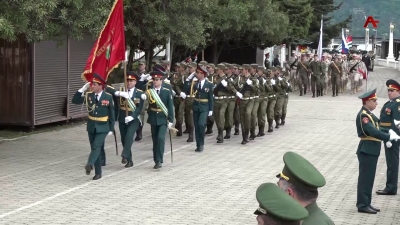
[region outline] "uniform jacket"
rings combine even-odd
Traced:
[[[356,120],[357,133],[359,138],[361,138],[357,150],[357,154],[363,153],[375,156],[379,156],[381,148],[381,142],[382,140],[386,142],[389,140],[389,134],[379,131],[379,120],[376,116],[363,106],[357,115]]]
[[[95,94],[96,93],[91,92],[87,92],[83,97],[81,92],[76,92],[72,99],[72,104],[81,104],[86,102],[88,108],[89,114],[89,118],[87,122],[87,131],[90,133],[100,133],[105,132],[114,131],[115,117],[114,104],[112,96],[108,92],[103,91],[97,104]]]
[[[138,117],[143,109],[144,101],[141,97],[141,95],[145,93],[141,90],[140,90],[135,87],[131,99],[134,103],[136,107],[136,108],[133,112],[132,110],[127,103],[125,98],[121,97],[120,96],[118,100],[120,111],[119,109],[118,121],[121,123],[125,123],[126,111],[125,107],[126,108],[128,108],[128,116],[132,116],[134,119],[138,119]],[[125,89],[121,87],[121,91],[125,91]]]
[[[399,129],[397,129],[393,122],[394,119],[399,120],[400,120],[400,97],[397,98],[390,101],[388,101],[383,105],[381,110],[380,113],[380,130],[387,133],[389,129],[393,129],[395,131],[399,134],[400,133]]]
[[[335,225],[335,223],[318,207],[317,203],[313,203],[305,207],[306,209],[309,213],[309,217],[304,220],[302,224],[303,225]]]
[[[195,101],[194,99],[193,104],[192,108],[193,112],[208,112],[213,110],[213,100],[214,102],[213,93],[213,85],[209,80],[205,79],[203,86],[200,90],[198,81],[193,87],[193,92],[195,92]],[[190,89],[191,84],[192,80],[188,80],[190,81],[185,81],[185,89]]]
[[[156,103],[151,102],[149,94],[149,92],[147,93],[148,103],[149,101],[148,112],[147,110],[148,116],[147,123],[154,126],[162,125],[166,125],[169,123],[167,122],[173,123],[174,121],[174,107],[173,103],[172,94],[169,88],[167,88],[165,83],[162,83],[160,91],[159,96],[161,100],[164,104],[168,111],[168,116],[165,115],[161,110]],[[153,85],[151,84],[151,85],[152,86],[148,88],[154,89]]]

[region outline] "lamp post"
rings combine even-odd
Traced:
[[[387,61],[394,61],[393,48],[393,34],[394,26],[391,22],[390,24],[390,28],[389,39],[389,45],[388,52]]]
[[[375,29],[372,30],[375,31],[375,35],[373,41],[373,53],[376,54],[376,50],[377,36],[377,30]]]
[[[365,35],[365,51],[368,51],[369,43],[369,30],[368,26],[365,30],[366,34]]]

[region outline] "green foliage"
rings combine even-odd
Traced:
[[[343,3],[340,9],[336,11],[333,18],[336,20],[342,20],[351,15],[353,16],[352,22],[347,25],[352,35],[358,37],[365,37],[365,29],[363,26],[365,22],[365,17],[372,16],[379,21],[377,32],[378,38],[384,38],[382,35],[389,32],[390,22],[393,22],[395,26],[393,33],[395,38],[400,38],[400,12],[398,9],[400,2],[399,0],[371,1],[369,0],[348,0]],[[375,35],[375,31],[371,30],[375,28],[370,23],[369,27],[370,31],[370,36]],[[333,0],[337,4],[343,0]]]
[[[96,36],[101,28],[98,24],[103,24],[109,13],[113,1],[111,0],[23,0],[3,0],[0,6],[0,37],[9,40],[14,40],[19,35],[25,35],[28,41],[38,41],[48,39],[56,39],[63,35],[68,35],[73,38],[78,39],[82,37],[84,32],[89,32]]]

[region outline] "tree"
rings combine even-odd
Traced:
[[[323,15],[323,45],[325,46],[329,43],[331,39],[336,37],[341,34],[341,29],[346,27],[351,20],[352,16],[349,16],[345,19],[337,23],[333,23],[333,18],[332,14],[342,6],[342,3],[335,5],[333,0],[312,0],[312,5],[314,10],[314,14],[312,18],[312,22],[310,26],[308,34],[308,38],[313,42],[313,48],[317,48],[319,40],[320,33],[321,19]]]
[[[78,39],[82,38],[84,33],[88,32],[95,36],[98,34],[106,19],[109,14],[113,0],[24,0],[17,1],[13,0],[3,0],[0,6],[0,10],[3,14],[0,14],[0,38],[8,40],[15,40],[18,35],[24,35],[28,41],[38,41],[52,39],[57,39],[61,36],[67,35],[71,38]]]

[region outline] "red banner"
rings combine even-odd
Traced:
[[[85,81],[92,81],[93,73],[96,73],[102,77],[106,82],[109,75],[114,68],[118,67],[119,63],[125,60],[125,44],[124,27],[123,4],[123,0],[115,0],[112,8],[108,18],[93,48],[87,61],[86,65],[82,74],[82,79]]]

